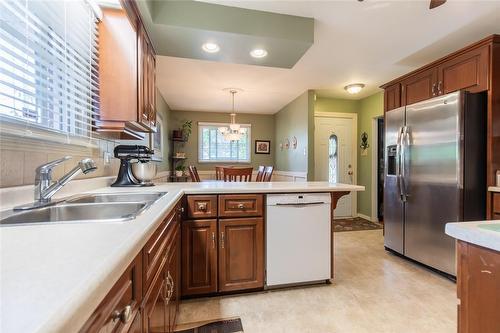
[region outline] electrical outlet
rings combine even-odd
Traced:
[[[110,162],[111,158],[111,153],[106,151],[103,153],[103,157],[104,165],[108,165],[112,162]]]

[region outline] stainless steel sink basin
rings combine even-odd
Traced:
[[[49,224],[71,222],[102,222],[125,221],[133,219],[150,205],[144,202],[130,202],[120,203],[116,203],[71,204],[63,204],[42,208],[40,208],[13,214],[0,219],[0,226],[19,224],[23,225],[44,223]]]
[[[155,192],[153,193],[96,193],[84,195],[79,196],[65,200],[66,203],[105,203],[128,202],[145,202],[150,203],[154,202],[160,198],[168,192]]]

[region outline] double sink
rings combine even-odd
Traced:
[[[18,212],[12,210],[3,215],[0,219],[0,226],[40,224],[46,223],[50,224],[54,223],[81,222],[115,222],[126,221],[134,219],[168,192],[151,192],[149,193],[109,193],[89,194],[72,197],[57,203],[55,205]]]

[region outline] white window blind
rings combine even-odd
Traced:
[[[199,151],[198,158],[199,162],[220,162],[243,163],[249,163],[251,151],[250,145],[251,137],[251,125],[247,124],[245,125],[241,124],[241,127],[247,129],[239,141],[227,141],[217,128],[223,126],[229,126],[229,124],[213,123],[198,123],[199,141],[198,139]]]
[[[98,114],[99,109],[98,58],[98,42],[97,17],[89,3],[83,0],[66,1],[62,0],[50,1],[28,0],[0,0],[0,121],[21,125],[28,131],[39,130],[63,133],[69,136],[91,137],[94,116]]]

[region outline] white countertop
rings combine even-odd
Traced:
[[[490,186],[489,188],[488,186],[488,191],[493,192],[500,192],[500,187],[494,186]]]
[[[155,192],[169,192],[135,220],[123,222],[73,223],[52,225],[37,225],[0,227],[0,329],[1,333],[58,332],[76,332],[81,327],[155,230],[165,215],[184,194],[219,193],[266,193],[364,191],[364,186],[313,182],[230,183],[216,182],[203,182],[199,183],[167,183],[148,188],[101,188],[91,192]]]
[[[487,221],[465,222],[451,223],[447,223],[445,229],[445,233],[457,239],[493,250],[500,251],[500,232],[484,229],[478,226],[483,225],[500,224],[500,220],[489,220]]]

